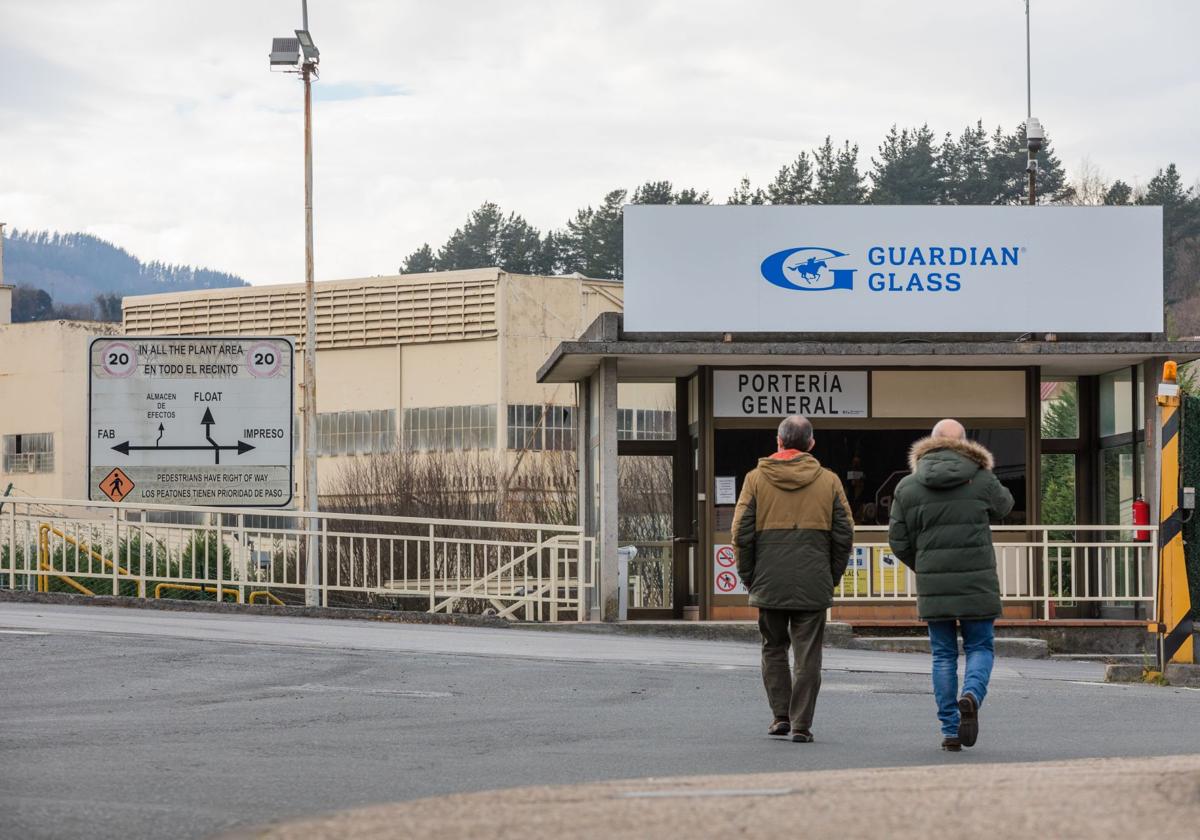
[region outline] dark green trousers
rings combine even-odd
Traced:
[[[759,609],[759,626],[762,637],[762,671],[764,684],[774,718],[790,720],[792,730],[806,730],[811,728],[815,706],[821,683],[822,648],[826,616],[826,611],[794,611]],[[788,652],[789,646],[794,650],[795,662],[794,674],[790,666]]]

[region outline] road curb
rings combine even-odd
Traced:
[[[1192,664],[1168,664],[1165,675],[1166,680],[1170,685],[1193,688],[1200,687],[1200,665]]]
[[[1105,677],[1105,682],[1112,683],[1140,683],[1144,681],[1145,667],[1140,663],[1114,663],[1106,666]]]
[[[382,610],[362,608],[285,606],[250,604],[237,604],[167,599],[153,599],[106,595],[89,596],[64,593],[41,593],[13,590],[0,590],[0,602],[135,609],[175,612],[251,615],[279,617],[326,619],[342,619],[409,624],[442,625],[512,629],[515,623],[499,618],[458,614],[433,614],[425,612]]]
[[[855,649],[885,652],[918,653],[930,654],[931,649],[928,637],[907,636],[903,637],[857,637],[850,646]],[[1000,657],[1030,659],[1049,659],[1050,655],[1048,643],[1040,639],[1012,637],[996,637],[994,641],[995,654]],[[962,648],[960,641],[960,653]]]
[[[553,624],[523,623],[515,626],[521,629],[548,632],[566,632],[698,640],[703,641],[731,641],[761,643],[761,635],[756,622],[742,621],[628,621],[607,623],[583,623],[573,622]],[[853,631],[849,624],[841,622],[827,622],[825,633],[825,646],[849,649],[854,647]]]

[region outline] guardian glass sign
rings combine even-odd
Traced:
[[[637,206],[625,207],[625,331],[636,332],[1004,332],[1154,333],[1163,331],[1161,208],[1151,207]]]

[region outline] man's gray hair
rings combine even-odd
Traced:
[[[778,436],[784,447],[788,449],[794,449],[804,452],[808,451],[813,438],[813,428],[810,421],[802,415],[792,415],[785,418],[778,427]]]

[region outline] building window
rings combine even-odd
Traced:
[[[617,440],[673,440],[675,436],[675,414],[673,410],[631,409],[617,409]]]
[[[618,440],[631,440],[635,438],[634,419],[634,409],[618,409],[617,414],[617,434]]]
[[[508,436],[507,445],[509,449],[566,451],[575,449],[575,437],[576,410],[575,406],[514,404],[508,406]]]
[[[545,450],[568,451],[575,449],[575,418],[576,410],[574,406],[563,406],[547,405],[544,410],[545,427],[544,440],[544,446]]]
[[[514,450],[539,450],[543,449],[542,440],[542,415],[543,407],[539,405],[532,405],[510,404],[507,408],[508,430],[507,448]]]
[[[675,436],[674,429],[675,418],[674,411],[668,410],[655,410],[637,409],[636,414],[637,428],[636,439],[645,440],[673,440]]]
[[[404,409],[404,434],[405,448],[414,451],[429,451],[491,449],[495,447],[496,435],[496,405],[474,405]]]
[[[54,446],[53,433],[26,434],[5,435],[3,439],[3,463],[4,471],[10,473],[48,473],[54,471]]]
[[[388,452],[394,448],[396,435],[396,411],[392,409],[319,413],[317,419],[317,432],[318,456],[373,454]]]

